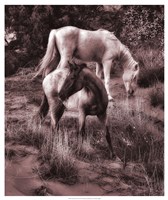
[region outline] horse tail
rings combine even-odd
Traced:
[[[56,31],[57,30],[51,30],[51,33],[50,31],[47,47],[46,52],[44,56],[41,60],[38,66],[39,68],[39,69],[35,76],[34,77],[35,79],[38,75],[39,76],[43,74],[43,76],[45,76],[49,73],[54,70],[53,67],[53,65],[51,65],[52,60],[55,59],[57,60],[54,60],[58,63],[55,63],[54,67],[56,68],[58,64],[59,60],[59,53],[57,48],[56,37],[55,35]]]
[[[44,93],[40,107],[38,111],[33,117],[31,121],[31,125],[30,123],[31,128],[35,131],[40,129],[43,121],[44,121],[45,118],[49,110],[49,106],[47,98],[45,94]]]

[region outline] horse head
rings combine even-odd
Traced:
[[[76,65],[78,64],[68,62],[70,70],[70,72],[68,76],[67,76],[61,89],[59,93],[59,96],[62,100],[63,101],[67,99],[72,95],[80,90],[84,87],[83,82],[84,84],[84,77],[82,73],[81,72],[86,66],[86,64]]]
[[[123,81],[126,89],[127,95],[129,97],[133,96],[134,93],[137,87],[137,83],[139,72],[139,64],[137,62],[133,62],[131,67],[124,70],[124,73],[122,79],[123,77]]]
[[[122,44],[120,46],[120,53],[119,58],[120,56],[121,64],[123,65],[124,73],[122,79],[123,77],[123,80],[127,94],[128,97],[134,96],[133,95],[137,87],[137,81],[139,73],[139,66],[138,62],[135,61],[130,52],[127,46],[126,46]]]

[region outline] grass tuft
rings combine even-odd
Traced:
[[[68,133],[65,131],[66,132],[62,132],[58,131],[60,132],[58,133],[53,134],[52,132],[48,133],[45,137],[45,139],[41,148],[39,158],[41,162],[40,168],[39,166],[38,171],[39,176],[43,178],[44,179],[56,179],[64,183],[69,184],[73,184],[77,182],[78,178],[78,171],[76,166],[75,165],[75,159],[74,159],[72,151],[69,145],[68,137]]]

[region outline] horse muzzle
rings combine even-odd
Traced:
[[[133,97],[134,95],[134,91],[135,90],[131,89],[130,90],[129,89],[127,93],[128,97]]]

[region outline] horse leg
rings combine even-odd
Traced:
[[[30,124],[29,125],[31,130],[35,131],[39,131],[37,130],[40,129],[43,122],[48,112],[49,108],[49,106],[47,98],[44,93],[43,96],[43,97],[39,108],[36,114],[34,115],[33,116]]]
[[[41,104],[40,103],[40,107],[38,113],[40,117],[41,121],[43,121],[47,114],[49,109],[49,106],[47,98],[45,94],[44,93]]]
[[[83,144],[83,140],[86,139],[87,136],[85,132],[85,123],[86,115],[84,111],[82,109],[79,113],[79,127],[77,135],[77,140],[79,140],[79,135],[82,136],[82,142]]]
[[[107,114],[105,113],[101,115],[99,115],[97,116],[99,120],[103,126],[103,128],[106,134],[106,140],[108,144],[110,152],[110,158],[113,159],[116,157],[114,153],[113,147],[112,144],[110,135],[108,126],[107,125]]]
[[[103,70],[102,69],[103,67],[101,63],[96,63],[96,74],[101,80],[102,76],[102,72]]]
[[[65,108],[64,104],[60,100],[56,98],[57,99],[54,99],[51,101],[50,102],[51,122],[52,130],[54,133],[55,129],[58,130],[59,128],[59,121],[62,116],[64,112]]]
[[[110,60],[106,60],[108,61],[104,61],[103,64],[104,78],[106,91],[107,91],[109,101],[113,101],[113,98],[110,94],[110,90],[109,86],[110,82],[110,74],[112,61]]]

